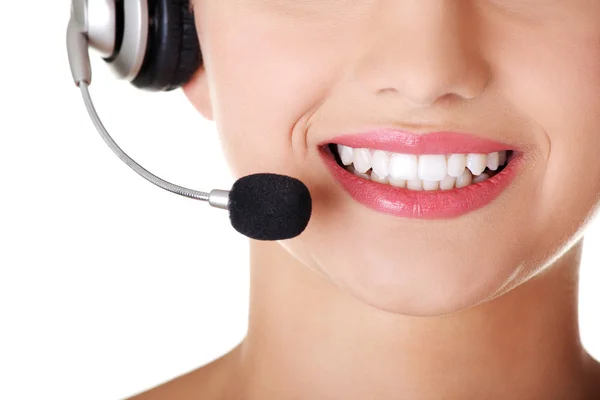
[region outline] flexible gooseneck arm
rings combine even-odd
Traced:
[[[72,13],[67,30],[67,49],[71,71],[75,85],[80,88],[86,108],[98,132],[107,144],[119,158],[142,177],[163,189],[182,196],[208,202],[216,208],[228,209],[228,191],[220,190],[214,190],[209,193],[194,190],[177,185],[164,180],[149,172],[130,157],[116,144],[102,123],[94,107],[89,90],[91,82],[91,66],[88,47],[88,39],[82,28],[82,22],[77,22],[77,13]]]
[[[187,197],[204,201],[209,201],[209,193],[194,190],[173,184],[158,177],[148,171],[136,162],[123,151],[113,140],[103,125],[95,109],[89,92],[87,83],[81,81],[79,84],[87,110],[96,128],[106,143],[120,159],[141,176],[152,183],[166,190]]]

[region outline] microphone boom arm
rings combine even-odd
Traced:
[[[91,118],[96,128],[106,143],[121,160],[141,176],[150,182],[163,189],[182,196],[203,201],[208,201],[212,206],[227,209],[227,197],[228,191],[218,190],[214,190],[210,193],[198,191],[177,185],[164,180],[149,172],[130,157],[120,148],[112,138],[102,123],[95,109],[89,92],[87,82],[81,81],[78,86],[81,90],[84,102]]]

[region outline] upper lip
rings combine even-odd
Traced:
[[[506,150],[519,151],[515,146],[500,141],[488,139],[471,133],[444,131],[437,131],[417,134],[412,132],[390,128],[377,128],[363,133],[343,134],[334,137],[321,144],[326,145],[331,143],[344,145],[355,148],[366,148],[396,153],[415,154],[489,153]]]

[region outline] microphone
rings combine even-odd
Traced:
[[[295,237],[304,231],[310,219],[312,208],[312,200],[308,189],[302,182],[292,177],[273,174],[263,173],[243,177],[236,181],[228,195],[228,206],[231,224],[239,232],[256,240],[281,240]],[[209,203],[220,203],[227,192],[213,190],[209,196]]]
[[[114,141],[102,123],[95,109],[88,88],[91,83],[91,73],[87,37],[82,33],[81,26],[75,19],[70,19],[67,31],[67,47],[70,66],[75,84],[80,88],[85,105],[96,128],[104,140],[117,156],[143,178],[165,190],[190,198],[207,202],[213,207],[229,210],[230,224],[240,233],[255,240],[272,241],[290,239],[301,234],[309,223],[312,210],[312,200],[308,189],[300,180],[288,176],[265,173],[259,173],[240,178],[235,182],[230,191],[213,189],[210,193],[197,191],[173,184],[158,177],[148,171],[128,156]]]

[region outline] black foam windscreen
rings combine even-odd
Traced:
[[[308,189],[300,180],[287,176],[263,173],[251,175],[241,178],[235,182],[229,194],[229,210],[231,224],[236,230],[244,235],[257,240],[281,240],[293,238],[302,233],[308,224],[312,210],[312,200]]]

